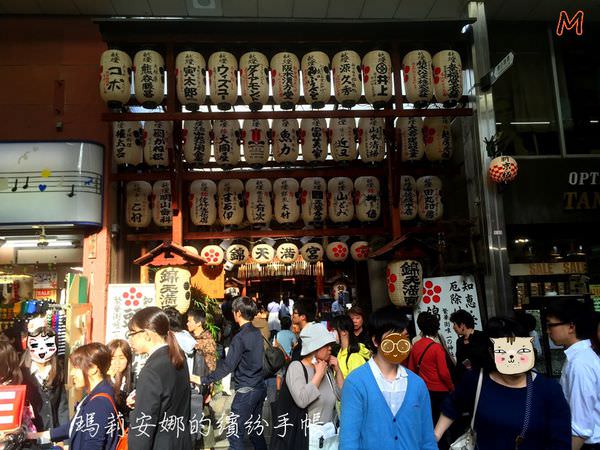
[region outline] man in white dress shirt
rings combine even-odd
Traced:
[[[564,345],[566,360],[560,380],[565,396],[571,408],[572,422],[572,449],[600,449],[600,357],[593,350],[590,340],[586,339],[588,331],[587,320],[590,314],[584,304],[576,301],[562,301],[553,303],[548,309],[546,323],[549,336],[556,345]]]

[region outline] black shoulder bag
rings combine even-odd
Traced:
[[[419,376],[421,364],[426,353],[428,349],[434,345],[435,343],[436,342],[431,342],[424,350],[420,357],[416,367],[416,369],[415,373]]]

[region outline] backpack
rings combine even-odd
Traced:
[[[288,307],[287,306],[282,304],[280,307],[280,309],[278,315],[278,319],[280,320],[284,317],[291,317],[290,311]]]
[[[281,348],[275,347],[263,336],[262,337],[265,344],[264,348],[263,363],[263,369],[262,374],[265,379],[274,377],[278,371],[285,366],[286,361],[286,357],[285,353]]]
[[[125,429],[122,419],[119,416],[119,414],[113,399],[111,396],[105,393],[98,393],[91,398],[90,401],[98,397],[103,397],[108,399],[112,405],[116,415],[121,433],[121,435],[118,439],[117,444],[114,450],[128,450],[128,429]]]

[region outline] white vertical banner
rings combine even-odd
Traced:
[[[108,291],[108,295],[106,325],[106,340],[107,342],[113,339],[126,339],[126,334],[128,330],[127,326],[130,319],[137,311],[146,307],[155,305],[155,284],[109,284]]]
[[[428,278],[423,279],[423,294],[422,299],[417,305],[414,312],[416,331],[421,332],[415,320],[421,312],[428,311],[437,316],[440,321],[440,335],[444,340],[449,353],[455,358],[457,336],[449,319],[451,314],[460,309],[466,310],[474,317],[476,330],[482,330],[482,325],[475,279],[472,275],[460,276],[455,276]]]

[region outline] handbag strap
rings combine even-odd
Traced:
[[[522,430],[515,440],[515,448],[517,449],[524,440],[529,424],[530,420],[532,399],[533,391],[533,382],[531,372],[528,372],[526,378],[527,387],[525,412],[523,426]]]
[[[111,404],[116,415],[116,419],[118,423],[123,435],[125,430],[123,422],[119,416],[119,414],[114,401],[112,397],[106,393],[102,393],[95,394],[90,400],[90,401],[98,397],[102,397],[108,399]]]
[[[424,357],[428,349],[434,345],[436,341],[432,341],[424,350],[421,355],[417,364],[416,369],[416,374],[418,375],[420,371],[420,367],[422,363]]]
[[[471,423],[471,429],[474,430],[474,423],[477,409],[483,382],[483,369],[481,369],[479,375],[476,393],[474,406],[472,418]]]

